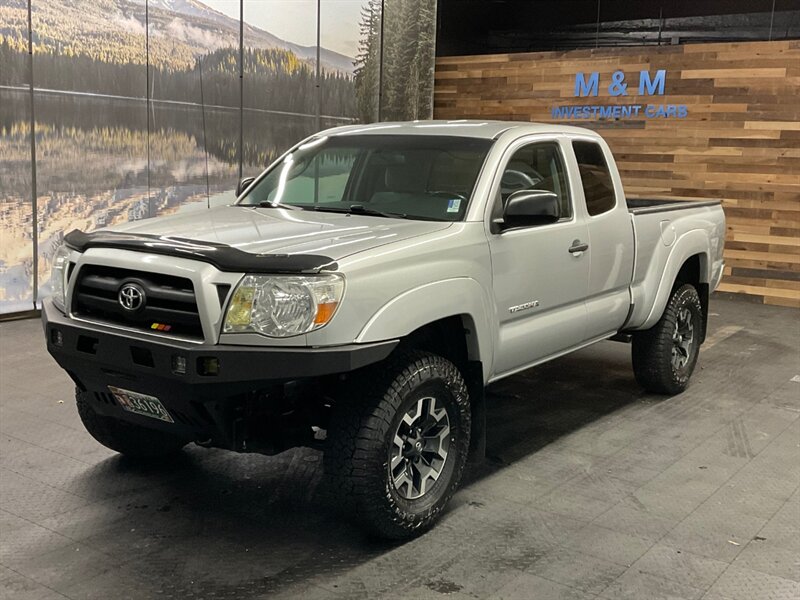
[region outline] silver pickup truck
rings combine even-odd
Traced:
[[[598,134],[580,128],[508,122],[435,121],[349,126],[323,131],[297,144],[259,176],[241,181],[235,205],[128,224],[111,230],[69,233],[54,259],[53,295],[43,303],[43,319],[48,350],[75,382],[78,411],[88,431],[105,446],[131,457],[154,458],[178,451],[189,442],[236,451],[274,454],[299,445],[323,449],[325,470],[335,494],[373,532],[392,539],[415,535],[433,524],[458,486],[469,457],[480,456],[485,446],[485,385],[609,337],[632,342],[633,374],[649,392],[674,395],[686,389],[706,333],[709,296],[723,275],[724,214],[718,202],[627,201],[610,149]]]

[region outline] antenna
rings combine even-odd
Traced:
[[[201,112],[202,116],[203,144],[205,163],[207,207],[210,208],[210,186],[209,179],[208,156],[207,140],[206,135],[206,121],[204,97],[202,68],[202,57],[199,57],[197,62],[199,71],[200,85]]]

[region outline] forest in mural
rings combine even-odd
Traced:
[[[302,60],[290,51],[281,49],[246,48],[243,55],[244,75],[250,92],[245,97],[245,108],[260,108],[313,114],[317,103],[315,67],[311,62]],[[238,82],[238,48],[223,48],[198,57],[195,62],[180,69],[153,65],[150,70],[150,97],[156,101],[200,102],[201,73],[205,105],[239,107],[239,86],[231,84]],[[109,63],[93,58],[44,54],[36,57],[35,76],[45,89],[128,97],[145,97],[143,65]],[[352,73],[323,69],[321,83],[324,105],[336,116],[356,117]],[[8,83],[27,71],[27,53],[14,51],[7,42],[0,46],[0,64],[7,65],[9,78],[0,75],[0,86]],[[237,82],[230,81],[233,74]]]
[[[141,98],[147,95],[146,79],[149,73],[149,97],[166,101],[200,102],[200,75],[202,71],[206,104],[239,107],[239,89],[229,78],[239,76],[239,22],[194,0],[138,2],[131,0],[31,0],[35,58],[34,86],[44,89]],[[314,113],[316,100],[315,89],[316,49],[300,47],[250,26],[246,28],[243,69],[249,90],[246,107]],[[0,85],[27,79],[26,0],[3,0],[0,9]],[[322,52],[322,90],[332,115],[353,117],[355,104],[353,96],[353,58],[327,50]],[[316,14],[301,15],[297,17],[316,21]],[[268,11],[270,2],[259,2]],[[150,35],[145,39],[145,21]]]
[[[355,61],[355,80],[357,103],[357,113],[362,120],[371,120],[368,116],[377,114],[378,95],[376,90],[381,89],[380,99],[380,120],[405,120],[431,118],[433,105],[433,76],[435,57],[436,3],[431,0],[391,0],[383,2],[385,15],[381,13],[382,0],[367,0],[362,10],[359,51]],[[381,19],[385,20],[381,39]],[[384,51],[381,56],[381,43]]]
[[[316,3],[269,0],[177,0],[0,0],[0,227],[0,313],[28,309],[48,291],[49,260],[65,232],[75,228],[91,230],[128,221],[231,202],[239,173],[256,174],[293,143],[322,127],[383,119],[430,118],[431,112],[436,0],[385,0],[358,0],[322,0],[322,13],[316,14]],[[313,35],[319,18],[321,42],[318,80],[315,45],[291,32],[270,31],[270,11],[288,10]],[[28,7],[30,2],[33,39],[33,92],[31,96],[28,45]],[[36,139],[36,211],[33,215],[31,129]],[[244,15],[241,61],[239,39],[240,9]],[[327,46],[337,40],[353,40],[334,49]],[[34,221],[39,254],[33,257]],[[346,18],[344,4],[353,9],[356,18]]]

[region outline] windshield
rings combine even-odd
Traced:
[[[240,201],[238,205],[291,205],[311,210],[348,212],[415,219],[454,221],[462,219],[480,170],[492,141],[478,138],[412,135],[343,135],[315,139],[298,147],[270,169]]]

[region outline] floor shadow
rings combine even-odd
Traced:
[[[320,452],[300,448],[272,458],[192,447],[171,460],[139,463],[115,456],[86,471],[80,485],[106,503],[117,502],[117,511],[99,523],[94,543],[106,548],[146,546],[121,568],[134,578],[148,572],[147,580],[161,593],[166,585],[177,598],[201,592],[203,596],[247,598],[278,592],[314,578],[346,572],[396,546],[369,539],[325,500]],[[467,475],[465,485],[473,486],[485,477],[539,451],[543,447],[643,397],[632,376],[626,346],[608,343],[600,352],[592,349],[589,361],[584,350],[505,380],[488,389],[488,459]],[[117,486],[127,486],[131,491],[122,493]]]

